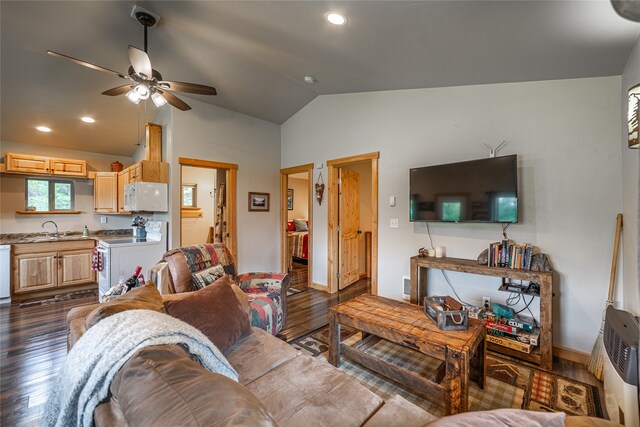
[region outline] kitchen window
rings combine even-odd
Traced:
[[[48,179],[26,179],[25,205],[27,211],[69,211],[74,209],[74,185],[73,181],[68,181]]]

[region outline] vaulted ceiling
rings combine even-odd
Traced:
[[[166,79],[213,85],[219,90],[216,97],[195,96],[191,98],[273,122],[282,123],[319,95],[368,91],[619,75],[640,32],[640,25],[619,17],[607,1],[298,1],[282,2],[260,1],[144,1],[137,4],[162,16],[157,26],[149,30],[149,54],[152,64]],[[1,27],[0,72],[1,140],[46,145],[131,156],[140,137],[140,125],[155,115],[153,103],[133,105],[124,98],[99,95],[102,91],[124,83],[121,79],[45,55],[47,48],[125,73],[128,67],[127,44],[142,47],[142,26],[130,16],[134,1],[0,2]],[[323,16],[330,10],[343,13],[349,21],[340,28],[328,23]],[[33,127],[42,123],[54,129],[49,135],[37,132]],[[89,126],[78,119],[83,115],[95,117],[96,123]],[[318,81],[312,85],[303,81],[304,75],[313,75]]]

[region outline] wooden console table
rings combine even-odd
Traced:
[[[487,348],[492,351],[529,362],[548,370],[552,370],[552,313],[553,271],[542,272],[498,267],[491,267],[479,264],[476,260],[453,258],[438,258],[413,256],[411,260],[411,267],[410,278],[411,282],[410,297],[411,303],[422,305],[428,289],[428,269],[453,271],[488,276],[536,282],[540,284],[540,315],[539,324],[540,332],[539,345],[533,349],[531,354],[524,353],[489,342]]]

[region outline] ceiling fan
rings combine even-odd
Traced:
[[[46,52],[52,56],[62,58],[86,67],[114,75],[129,81],[127,84],[104,91],[103,95],[113,96],[126,95],[127,99],[136,104],[151,97],[157,108],[167,103],[183,111],[191,110],[190,106],[169,91],[208,95],[216,95],[217,91],[214,87],[198,84],[163,80],[162,75],[156,70],[152,68],[147,52],[147,30],[156,24],[157,20],[150,12],[137,10],[134,16],[144,28],[144,51],[130,45],[128,47],[129,58],[131,65],[128,70],[128,74],[119,73],[110,69],[93,64],[73,57],[49,50]]]

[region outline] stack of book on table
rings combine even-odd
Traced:
[[[496,316],[492,311],[488,311],[483,314],[483,319],[486,325],[486,341],[505,347],[529,354],[538,345],[540,332],[532,317],[521,315],[516,315],[511,319]]]

